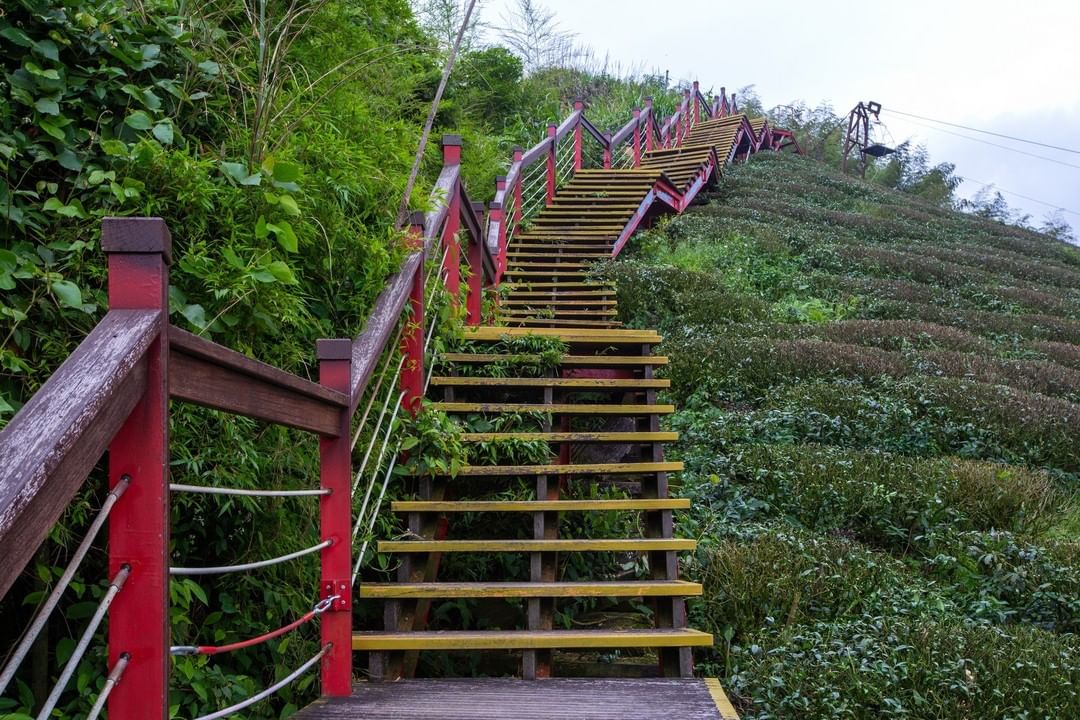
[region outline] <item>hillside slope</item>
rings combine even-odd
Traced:
[[[702,539],[690,573],[706,585],[705,597],[691,609],[696,625],[722,639],[698,670],[722,675],[747,717],[1063,718],[1080,716],[1080,550],[1076,496],[1080,467],[1080,252],[1040,235],[940,209],[828,171],[799,157],[762,155],[732,170],[707,204],[635,238],[628,256],[597,271],[618,282],[621,319],[630,326],[661,328],[674,400],[683,408],[670,422],[682,435],[675,449],[687,466],[682,491],[698,508],[682,521]]]

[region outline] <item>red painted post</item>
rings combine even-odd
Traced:
[[[635,122],[633,132],[633,167],[639,167],[641,159],[641,139],[640,120],[641,110],[635,106],[632,111],[632,116]]]
[[[603,154],[603,163],[604,169],[610,169],[612,165],[612,158],[611,137],[611,133],[604,133],[605,144]]]
[[[483,281],[483,245],[486,241],[481,231],[481,237],[472,238],[468,241],[467,256],[470,274],[468,280],[468,293],[466,307],[467,312],[466,325],[481,325],[482,315]],[[474,202],[471,209],[480,228],[484,228],[483,217],[484,205],[480,202]]]
[[[693,107],[693,124],[696,125],[700,123],[700,105],[699,101],[700,89],[699,81],[695,80],[693,83],[692,99],[691,100]]]
[[[130,486],[109,517],[109,578],[126,565],[132,572],[110,610],[108,650],[110,668],[126,653],[130,659],[122,681],[108,698],[109,717],[119,720],[169,717],[168,684],[170,633],[168,557],[170,518],[168,480],[168,268],[171,262],[171,236],[163,218],[106,218],[103,223],[102,246],[108,257],[108,296],[110,310],[133,309],[159,311],[162,331],[146,353],[146,390],[109,446],[109,483],[112,488],[124,477],[130,478]]]
[[[493,285],[497,288],[501,280],[502,275],[505,269],[507,250],[507,233],[506,224],[502,208],[502,203],[496,200],[489,203],[489,223],[497,223],[498,229],[497,244],[498,242],[497,255],[495,259],[495,277]]]
[[[729,113],[729,107],[725,87],[721,87],[720,92],[720,107],[718,115],[720,117],[726,117]]]
[[[556,147],[557,143],[556,136],[557,127],[553,124],[548,124],[547,131],[549,145],[546,158],[547,164],[547,168],[546,180],[547,184],[546,191],[546,205],[549,206],[553,204],[556,190]]]
[[[684,89],[683,115],[682,119],[684,128],[683,133],[683,139],[688,135],[692,125],[692,110],[691,106],[693,98],[692,98],[690,89]]]
[[[330,609],[320,617],[321,645],[332,644],[332,648],[321,660],[322,695],[330,697],[350,696],[352,684],[352,637],[351,534],[352,529],[350,415],[344,409],[340,414],[338,437],[320,437],[320,487],[329,490],[329,494],[320,497],[320,527],[322,540],[331,540],[332,544],[321,551],[320,599],[335,598]],[[347,339],[321,339],[316,342],[320,385],[347,394],[351,391],[352,340]]]
[[[506,176],[496,176],[496,194],[502,193],[502,201],[493,201],[490,206],[490,221],[498,224],[498,250],[496,266],[496,285],[497,285],[506,266],[509,213],[504,214],[503,207],[508,206],[513,207],[507,200],[506,185]]]
[[[710,108],[710,117],[714,118],[719,116],[720,98],[718,94],[714,93],[713,95],[712,102]]]
[[[448,210],[441,240],[441,244],[445,251],[445,259],[442,270],[446,278],[445,285],[451,297],[451,302],[454,307],[459,305],[460,285],[460,249],[457,236],[460,225],[460,217],[461,209],[459,188],[455,184],[448,199]],[[461,157],[461,137],[456,135],[443,135],[442,143],[444,166],[459,165]]]
[[[653,98],[650,96],[644,98],[645,105],[648,111],[646,122],[645,152],[651,152],[654,148],[655,118],[653,104]]]
[[[574,171],[576,172],[582,169],[582,136],[583,130],[580,117],[574,129]],[[575,111],[583,111],[584,105],[582,100],[579,98],[574,100],[574,107]]]
[[[402,335],[400,347],[405,360],[401,372],[400,383],[405,395],[402,401],[403,407],[413,415],[419,412],[424,392],[424,335],[427,325],[425,313],[424,261],[418,265],[411,285],[409,303],[410,315]],[[413,249],[418,251],[422,250],[424,242],[424,213],[414,212],[411,219],[410,230],[410,244]]]
[[[519,236],[521,229],[521,224],[524,212],[523,203],[523,199],[522,180],[523,170],[519,170],[513,189],[513,198],[512,203],[506,212],[507,219],[513,218],[513,236]],[[523,158],[523,151],[520,145],[513,148],[512,161],[519,166]]]
[[[733,92],[731,96],[730,110],[732,114],[738,114],[738,108],[737,104],[736,93]]]

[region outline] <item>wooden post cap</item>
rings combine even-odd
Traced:
[[[443,147],[451,146],[460,147],[462,146],[462,139],[460,135],[450,134],[442,135],[441,143]]]
[[[412,211],[410,215],[410,225],[414,226],[418,226],[422,227],[424,225],[426,217],[424,211]]]
[[[165,264],[171,264],[171,235],[166,222],[161,217],[106,217],[102,223],[102,249],[107,253],[162,254]]]
[[[352,340],[346,338],[342,339],[317,339],[317,359],[321,361],[326,360],[351,360],[352,354]]]

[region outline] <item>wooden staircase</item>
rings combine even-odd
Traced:
[[[689,508],[689,500],[670,497],[669,479],[683,464],[664,460],[664,445],[678,436],[661,429],[661,418],[675,409],[657,398],[670,383],[655,374],[668,360],[653,352],[662,339],[653,331],[621,328],[614,286],[591,277],[590,264],[617,254],[621,239],[649,212],[678,210],[734,156],[746,138],[747,119],[740,115],[699,122],[680,147],[646,152],[638,169],[580,170],[509,244],[497,325],[466,330],[467,351],[442,354],[428,392],[433,407],[455,417],[466,429],[461,438],[466,444],[537,443],[550,448],[547,460],[527,463],[476,462],[452,477],[417,478],[415,498],[392,503],[408,531],[377,546],[397,564],[396,582],[360,585],[359,598],[382,603],[385,629],[355,633],[353,648],[368,654],[371,679],[393,680],[415,674],[419,653],[492,652],[498,660],[483,672],[535,679],[602,669],[603,663],[581,660],[600,651],[624,661],[640,675],[692,677],[692,647],[712,645],[712,636],[688,627],[685,599],[702,593],[701,585],[680,579],[678,553],[695,549],[696,540],[677,537],[673,511]],[[592,597],[609,609],[638,608],[632,626],[603,621],[558,626],[560,606]],[[566,348],[557,365],[540,372],[505,347],[517,337],[554,338]],[[428,629],[441,603],[475,600],[479,615],[493,600],[504,603],[497,615],[477,618],[464,629]],[[584,537],[584,515],[616,513],[623,536]],[[595,577],[568,577],[568,558],[580,552],[607,556]],[[453,576],[453,558],[463,553],[490,559],[487,575]],[[482,537],[455,535],[460,518],[487,517],[480,528],[516,528],[510,536],[481,532]],[[513,578],[499,572],[502,556],[521,557],[522,574]],[[666,209],[658,204],[659,187],[677,198]],[[623,676],[629,670],[609,661],[608,675]],[[630,569],[612,574],[611,566]]]
[[[393,678],[408,674],[417,662],[407,654],[416,651],[515,651],[522,658],[506,671],[529,678],[549,677],[559,671],[555,662],[558,651],[626,650],[655,652],[654,675],[691,676],[691,646],[712,644],[711,636],[686,627],[685,597],[701,594],[701,586],[679,579],[677,553],[694,549],[695,541],[674,537],[672,511],[689,507],[689,501],[669,497],[668,474],[682,470],[682,463],[664,461],[663,443],[677,438],[675,433],[660,431],[660,417],[675,408],[657,401],[657,393],[670,383],[653,375],[666,359],[651,352],[661,338],[651,331],[582,327],[570,328],[477,327],[466,335],[475,352],[449,354],[442,359],[449,373],[432,377],[433,407],[458,418],[494,418],[497,428],[519,414],[535,420],[524,427],[463,434],[462,440],[468,444],[516,442],[543,443],[552,449],[546,463],[469,465],[454,477],[421,481],[416,500],[394,502],[392,510],[406,517],[408,538],[380,542],[378,549],[400,561],[397,583],[361,585],[359,597],[384,601],[385,631],[357,633],[353,647],[370,653],[373,677]],[[429,603],[455,599],[493,600],[521,599],[519,615],[492,629],[437,631],[424,630]],[[648,603],[653,615],[652,627],[555,627],[557,604],[585,597],[605,599],[611,607],[625,607],[629,598]],[[452,553],[519,554],[528,558],[527,577],[439,580],[433,571],[445,556]],[[516,356],[485,351],[512,336],[528,334],[556,338],[568,349],[559,365],[538,378],[529,373],[530,364],[514,364]],[[645,575],[564,580],[562,558],[571,553],[608,553],[628,563],[644,558]],[[523,517],[521,537],[454,538],[455,518],[465,513]],[[575,517],[590,513],[618,513],[637,529],[633,537],[578,538],[566,532]],[[504,495],[503,488],[524,483],[530,490],[528,498],[492,499],[481,494]],[[497,362],[512,370],[496,378],[476,373]],[[594,487],[603,486],[608,491],[598,496]]]

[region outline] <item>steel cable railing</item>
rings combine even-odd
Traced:
[[[89,713],[86,720],[97,720],[105,706],[106,701],[114,688],[119,684],[126,669],[130,661],[131,656],[127,653],[122,653],[111,671],[107,677],[104,686]]]
[[[75,647],[45,703],[37,716],[37,720],[47,720],[51,714],[86,651],[97,629],[104,618],[117,594],[123,589],[124,585],[131,573],[131,566],[123,565],[113,578],[108,589],[100,602],[91,619]]]
[[[365,528],[365,537],[357,556],[351,577],[351,585],[354,585],[361,569],[380,509],[401,452],[401,440],[399,440],[392,455],[383,479],[379,494],[370,512],[366,512],[371,492],[375,484],[374,480],[370,483],[360,512],[354,525],[352,534],[353,542],[358,536],[361,528]],[[439,319],[438,315],[433,313],[432,320],[427,330],[423,346],[423,352],[426,359]],[[422,395],[426,395],[436,364],[433,357],[427,364],[428,370],[423,384]],[[386,448],[392,421],[386,434],[379,458],[375,465],[376,471],[381,467],[383,452]],[[442,278],[445,282],[446,276],[444,271]],[[398,409],[403,404],[399,400]],[[404,392],[401,399],[404,400]]]
[[[195,720],[218,720],[234,714],[271,696],[297,679],[323,658],[332,648],[333,644],[327,644],[315,655],[283,679],[254,695],[240,702],[213,713],[195,718]]]
[[[317,552],[332,545],[334,541],[327,539],[315,545],[294,552],[268,559],[233,565],[202,567],[169,567],[170,576],[197,576],[215,574],[226,574],[253,570],[280,564]]]
[[[99,511],[55,586],[35,615],[31,623],[24,632],[22,638],[11,654],[0,676],[0,695],[1,697],[35,641],[47,623],[52,613],[81,564],[91,546],[93,541],[104,524],[116,502],[121,498],[129,486],[131,479],[125,474],[108,494]]]

